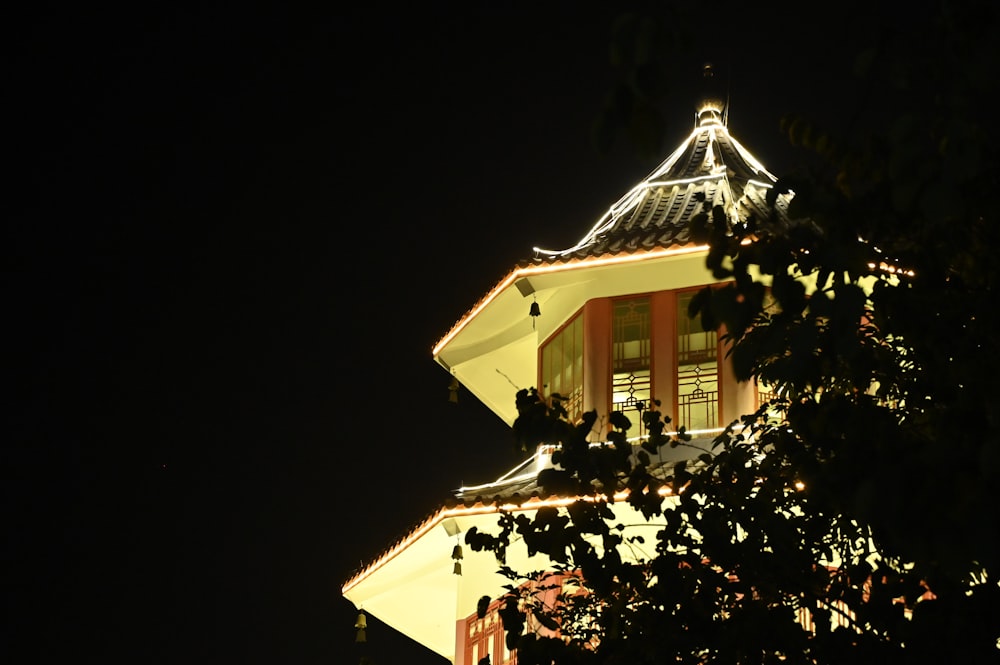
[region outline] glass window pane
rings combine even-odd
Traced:
[[[541,373],[542,393],[547,396],[556,393],[562,396],[564,405],[569,415],[570,419],[574,421],[582,415],[583,393],[583,315],[579,314],[542,348]]]
[[[688,307],[695,292],[677,294],[677,368],[678,426],[684,426],[690,431],[718,428],[719,380],[718,340],[716,331],[703,331],[699,321],[688,316]]]
[[[647,408],[651,398],[651,371],[650,299],[645,297],[616,301],[614,305],[612,325],[612,409],[625,413],[632,423],[632,427],[627,431],[630,437],[642,436],[640,408]]]

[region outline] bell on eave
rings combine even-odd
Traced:
[[[365,614],[362,612],[359,614],[354,627],[357,629],[356,640],[357,643],[366,643],[366,633],[367,623]]]
[[[532,325],[534,330],[535,323],[534,319],[540,315],[540,308],[536,299],[530,304],[529,314],[532,318]]]

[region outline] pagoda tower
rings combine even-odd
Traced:
[[[726,107],[720,96],[708,94],[696,105],[692,132],[645,178],[613,203],[572,245],[562,249],[534,248],[532,257],[515,266],[433,346],[432,358],[505,422],[512,426],[517,418],[513,386],[537,386],[542,393],[560,393],[571,418],[595,410],[603,423],[613,410],[635,415],[653,400],[694,438],[689,446],[664,451],[656,463],[666,466],[704,451],[725,425],[756,409],[765,398],[756,385],[735,380],[718,331],[705,331],[686,314],[691,297],[705,286],[719,283],[706,267],[707,245],[696,241],[691,225],[699,214],[724,215],[725,224],[738,225],[787,211],[787,195],[779,196],[773,208],[766,200],[776,180],[728,130]],[[475,665],[488,654],[493,665],[512,663],[495,611],[477,619],[477,599],[501,597],[508,582],[492,555],[463,549],[462,535],[471,528],[495,533],[499,510],[533,512],[542,506],[567,504],[575,498],[545,494],[536,481],[538,472],[551,464],[551,451],[542,445],[518,467],[493,482],[455,490],[452,498],[354,574],[341,591],[355,606],[459,665]],[[513,546],[506,557],[513,570],[543,570],[546,563]],[[612,505],[624,525],[646,522],[622,500]],[[637,451],[643,431],[629,431]],[[658,528],[655,522],[632,529]]]

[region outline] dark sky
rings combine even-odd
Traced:
[[[363,8],[249,10],[238,2],[183,9],[172,3],[46,8],[44,4],[9,20],[5,62],[6,157],[14,172],[4,203],[4,307],[12,391],[2,471],[7,518],[3,581],[8,614],[0,640],[23,663],[51,663],[73,656],[101,663],[354,663],[362,653],[354,643],[354,610],[338,591],[353,570],[422,519],[460,483],[489,481],[515,464],[505,426],[465,393],[458,405],[447,402],[448,375],[430,357],[431,346],[532,247],[571,245],[621,195],[653,168],[622,138],[607,155],[591,146],[589,130],[616,75],[606,56],[613,9],[586,10],[567,2],[464,2],[403,10],[373,2]],[[694,9],[677,27],[691,42],[678,54],[677,69],[694,73],[707,58],[719,62],[731,78],[730,129],[774,171],[791,166],[777,119],[792,109],[831,114],[849,65],[830,45],[852,40],[854,16],[829,16],[821,29],[797,15],[750,16],[735,2],[726,21]],[[372,620],[367,653],[377,664],[441,665],[445,661]],[[665,110],[671,146],[693,127],[694,89],[680,84]]]

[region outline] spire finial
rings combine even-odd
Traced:
[[[697,126],[703,126],[709,124],[722,124],[725,107],[724,95],[720,94],[722,82],[717,79],[713,63],[705,62],[702,68],[702,96],[696,109],[697,115]]]

